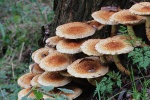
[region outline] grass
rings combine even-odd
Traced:
[[[21,89],[17,84],[17,80],[19,76],[27,71],[28,71],[28,67],[30,62],[30,56],[25,55],[29,55],[30,51],[32,51],[38,48],[38,39],[40,39],[41,35],[41,26],[42,26],[51,22],[54,14],[52,10],[52,5],[53,1],[47,0],[1,0],[0,3],[0,12],[1,10],[0,19],[0,48],[0,98],[2,98],[2,100],[17,100],[17,94],[20,89]]]

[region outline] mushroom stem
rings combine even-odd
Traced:
[[[128,75],[130,75],[130,71],[124,68],[119,59],[117,55],[114,55],[112,56],[117,67],[120,71]]]
[[[116,35],[117,29],[116,25],[112,25],[111,28],[111,36],[110,34],[111,37]]]
[[[127,28],[128,33],[132,39],[136,39],[135,33],[132,26],[128,25]]]
[[[150,41],[150,17],[147,16],[146,19],[146,34],[149,41]]]
[[[103,62],[103,64],[107,62],[106,57],[105,59],[104,55],[100,55],[100,60],[102,64]]]

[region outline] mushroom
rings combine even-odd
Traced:
[[[133,40],[134,38],[135,40],[136,36],[135,34],[132,26],[142,23],[145,21],[143,17],[133,14],[130,12],[128,11],[130,10],[124,10],[117,12],[110,17],[111,20],[114,21],[118,22],[119,23],[127,26],[128,33]]]
[[[46,71],[58,71],[65,70],[69,64],[70,65],[72,62],[72,60],[70,55],[60,53],[56,51],[57,52],[52,52],[54,53],[50,54],[41,60],[39,66]]]
[[[85,57],[87,58],[82,58],[75,61],[70,65],[67,67],[67,69],[68,73],[75,77],[84,78],[94,78],[99,77],[105,75],[108,71],[108,67],[104,66],[103,66],[98,62],[100,61],[98,57]]]
[[[35,62],[39,64],[40,60],[47,56],[49,53],[49,48],[39,48],[41,49],[37,49],[34,53],[33,51],[32,58]]]
[[[46,45],[44,46],[51,48],[51,47],[55,47],[59,41],[63,40],[64,38],[57,36],[51,36],[53,37],[49,37],[46,41]]]
[[[42,74],[37,74],[39,75],[34,76],[31,81],[32,82],[30,82],[32,86],[38,87],[42,86],[38,83],[38,77]]]
[[[90,20],[92,21],[87,21],[87,25],[88,24],[97,29],[97,30],[101,30],[105,25],[102,24],[94,20]]]
[[[104,7],[106,8],[102,7],[101,10],[97,11],[93,13],[92,12],[92,16],[94,19],[95,20],[100,23],[104,24],[105,25],[112,25],[111,30],[111,35],[109,36],[113,36],[116,35],[116,31],[117,31],[116,25],[118,25],[118,23],[110,20],[110,17],[115,13],[121,9],[116,8],[116,10],[111,10],[111,8],[109,7]]]
[[[63,86],[71,82],[71,79],[67,77],[62,76],[59,72],[44,72],[43,74],[38,77],[38,83],[44,86],[51,86],[58,87]]]
[[[81,45],[81,48],[82,52],[90,56],[100,56],[100,57],[102,63],[106,63],[107,62],[104,56],[98,52],[95,48],[95,46],[99,41],[101,39],[90,39],[86,41]]]
[[[120,54],[128,53],[129,52],[133,50],[134,48],[131,44],[124,39],[122,39],[111,37],[113,38],[108,38],[100,40],[96,45],[96,47],[95,45],[97,51],[102,54],[107,54],[112,55],[115,63],[118,69],[122,72],[128,75],[130,75],[130,71],[129,71],[122,66],[122,64],[121,64],[119,59],[117,55]]]
[[[19,91],[18,95],[18,99],[21,100],[22,100],[22,98],[28,94],[31,90],[31,88],[27,88],[25,89],[21,89],[23,90]],[[27,98],[35,99],[35,97],[34,92],[31,92]]]
[[[95,28],[94,28],[90,25],[86,24],[88,23],[76,22],[72,22],[70,23],[64,24],[57,27],[56,30],[56,35],[60,37],[63,37],[67,39],[79,39],[87,37],[93,35],[95,32],[96,31]]]
[[[131,13],[143,16],[146,18],[146,34],[149,41],[150,41],[150,2],[139,2],[141,3],[137,3],[132,6],[129,10]]]
[[[57,51],[63,53],[70,54],[74,54],[82,52],[81,51],[81,47],[80,49],[81,44],[85,41],[83,40],[75,40],[63,39],[65,40],[61,40],[56,46]]]
[[[32,78],[36,75],[32,73],[27,73],[23,75],[19,78],[17,82],[19,83],[17,84],[23,88],[30,88],[31,86],[30,81],[31,83]]]
[[[40,68],[39,64],[35,63],[34,64],[30,64],[29,68],[30,72],[36,74],[40,74],[44,72],[44,70]]]
[[[72,77],[72,75],[71,75],[66,71],[68,70],[63,70],[58,72],[60,73],[60,74],[67,77]]]

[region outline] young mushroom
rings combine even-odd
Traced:
[[[63,86],[71,82],[71,78],[66,77],[62,76],[59,72],[45,72],[39,76],[38,79],[38,83],[44,86],[51,86],[58,87]]]
[[[22,90],[18,92],[18,99],[21,100],[22,100],[22,98],[28,94],[31,90],[31,88],[25,88],[27,89],[22,89]],[[27,98],[34,99],[36,98],[33,91],[32,91]]]
[[[150,41],[150,2],[139,2],[141,3],[137,3],[132,6],[129,10],[131,13],[143,16],[146,18],[146,34],[149,41]]]
[[[32,82],[30,82],[32,86],[38,87],[42,86],[38,83],[38,77],[42,74],[37,74],[39,75],[34,76],[31,81]]]
[[[124,68],[120,62],[120,61],[117,55],[120,54],[128,53],[129,52],[133,50],[134,48],[131,44],[124,39],[115,38],[111,37],[113,38],[108,38],[100,40],[96,45],[96,47],[95,45],[97,51],[102,54],[105,54],[112,55],[115,63],[118,69],[122,72],[128,75],[130,75],[130,71]]]
[[[97,30],[101,30],[105,25],[102,24],[94,20],[90,20],[92,21],[87,21],[87,25],[88,24],[97,29]]]
[[[44,72],[44,70],[40,68],[39,64],[35,63],[34,64],[30,64],[29,68],[30,72],[36,74],[40,74]]]

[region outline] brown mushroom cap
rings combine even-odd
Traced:
[[[40,77],[39,75],[38,82],[39,83],[44,86],[51,86],[58,87],[63,86],[71,82],[71,79],[67,77],[62,76],[60,73],[56,72],[44,72]]]
[[[67,77],[72,77],[72,75],[71,75],[66,71],[68,70],[63,70],[58,72],[60,73],[60,74]]]
[[[95,46],[99,41],[101,39],[90,39],[86,41],[81,45],[81,48],[82,52],[88,55],[98,56],[101,54],[98,52],[97,51],[95,48]]]
[[[129,25],[127,24],[132,25],[133,24],[134,25],[142,23],[145,21],[143,17],[133,14],[130,12],[128,11],[130,10],[123,10],[118,12],[117,12],[110,17],[110,20],[115,21],[121,24],[125,24]]]
[[[137,3],[132,6],[129,10],[130,12],[138,15],[150,15],[150,2],[139,2],[141,3]]]
[[[63,37],[67,39],[73,39],[84,38],[90,36],[94,34],[96,30],[91,26],[86,23],[76,22],[71,22],[73,23],[69,23],[61,25],[56,28],[56,35],[61,36],[59,37]]]
[[[49,38],[46,40],[46,46],[53,47],[55,47],[59,41],[63,40],[64,38],[57,36],[53,36]]]
[[[31,86],[30,81],[31,83],[32,78],[36,75],[32,73],[27,73],[23,75],[18,79],[18,85],[22,87],[23,88],[30,88]]]
[[[49,48],[44,48],[42,49],[38,49],[38,51],[36,51],[35,55],[34,53],[34,57],[33,60],[37,63],[39,64],[41,60],[42,59],[46,57],[49,53]]]
[[[81,44],[85,41],[81,40],[76,41],[74,40],[64,40],[66,39],[62,40],[56,45],[57,52],[58,51],[62,53],[71,54],[75,54],[81,52],[81,47],[80,49]]]
[[[44,72],[44,70],[40,68],[39,64],[35,63],[34,64],[30,64],[29,68],[30,72],[36,74],[40,74]]]
[[[86,58],[79,59],[75,61],[69,66],[67,68],[68,73],[72,75],[73,76],[83,78],[93,78],[98,77],[104,75],[108,72],[108,67],[104,66],[101,65],[100,62],[99,58],[95,57],[96,58],[90,57]]]
[[[97,28],[98,30],[102,29],[105,25],[102,24],[94,20],[89,21],[87,23],[93,27]]]
[[[115,55],[120,54],[127,53],[133,50],[135,48],[131,45],[132,44],[126,41],[125,40],[125,39],[114,38],[112,37],[113,38],[108,38],[100,40],[96,45],[97,46],[95,46],[97,51],[102,54],[108,54]]]
[[[40,87],[40,84],[38,82],[38,77],[42,74],[37,74],[39,75],[34,76],[31,81],[31,85],[36,87]]]
[[[22,89],[18,94],[18,99],[20,99],[20,100],[25,96],[26,96],[31,89],[29,88],[25,89]],[[28,97],[29,98],[35,99],[34,91],[33,93],[32,91]]]
[[[114,11],[100,10],[99,11],[95,11],[97,12],[92,13],[92,17],[95,18],[93,19],[100,23],[104,24],[105,25],[117,25],[118,23],[110,20],[110,18],[115,12]]]
[[[41,60],[40,65],[40,67],[46,71],[56,71],[65,70],[68,66],[69,65],[73,62],[71,61],[70,57],[71,59],[70,55],[64,54],[57,52],[53,52],[55,53],[50,54]]]

